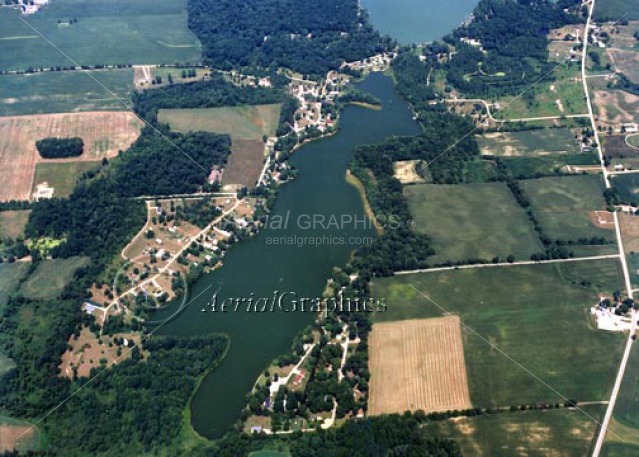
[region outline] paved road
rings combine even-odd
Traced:
[[[633,342],[632,336],[635,332],[637,319],[634,310],[631,315],[632,325],[623,356],[611,395],[609,402],[592,454],[593,457],[599,457],[606,434],[609,423],[612,416],[629,357]],[[606,188],[611,188],[610,178],[610,174],[606,169],[604,162],[603,155],[594,117],[592,104],[587,83],[586,74],[586,61],[588,42],[588,31],[591,25],[596,0],[590,0],[589,11],[584,35],[581,68],[583,85],[589,114],[591,120],[591,124],[598,151]],[[632,288],[627,263],[624,253],[618,217],[618,213],[614,212],[615,231],[620,253],[619,257],[621,262],[626,288],[628,296],[632,297]]]

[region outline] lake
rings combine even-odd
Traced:
[[[369,13],[371,23],[379,32],[390,36],[402,44],[427,42],[439,39],[449,33],[468,17],[478,2],[477,0],[361,0]]]
[[[278,216],[289,221],[286,227],[269,223],[256,238],[239,243],[227,255],[222,268],[203,277],[192,289],[190,295],[194,297],[210,287],[203,295],[193,301],[177,318],[158,329],[161,334],[190,335],[219,332],[229,335],[231,342],[229,353],[218,369],[205,377],[191,404],[192,423],[197,432],[209,438],[219,437],[235,423],[244,404],[244,399],[262,370],[276,357],[289,349],[294,336],[316,317],[311,312],[201,312],[219,286],[218,303],[225,298],[271,297],[275,291],[295,292],[300,297],[320,297],[333,266],[345,265],[355,245],[349,243],[351,237],[375,237],[374,230],[361,224],[348,224],[341,228],[326,225],[307,228],[309,220],[334,217],[341,221],[342,216],[364,218],[364,210],[359,191],[345,181],[346,170],[355,147],[379,141],[389,136],[415,134],[420,131],[406,104],[396,95],[391,78],[380,74],[372,74],[357,86],[382,100],[383,109],[378,111],[352,106],[346,107],[342,114],[339,133],[331,137],[307,144],[293,155],[290,161],[299,169],[299,178],[281,187],[272,211],[271,222]],[[274,245],[273,241],[287,237],[330,237],[322,246]]]

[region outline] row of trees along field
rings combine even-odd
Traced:
[[[425,47],[423,51],[429,66],[445,70],[447,82],[466,95],[478,97],[490,97],[518,93],[544,76],[546,81],[553,76],[548,75],[556,63],[549,62],[548,53],[548,33],[552,29],[584,21],[578,0],[560,0],[556,2],[549,0],[515,1],[491,0],[481,0],[473,12],[474,18],[469,24],[461,26],[443,39],[444,43],[435,43]],[[445,63],[440,63],[438,56],[448,54]]]
[[[337,69],[342,62],[359,60],[390,48],[392,44],[390,39],[382,38],[368,23],[365,13],[359,10],[358,0],[325,0],[321,2],[302,2],[295,0],[248,0],[239,2],[234,0],[188,0],[189,27],[202,42],[204,59],[213,67],[225,69],[255,65],[266,67],[286,67],[304,74],[321,75],[332,69]]]

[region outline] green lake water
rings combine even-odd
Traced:
[[[362,0],[364,8],[368,11],[372,25],[381,33],[389,36],[404,44],[429,42],[440,38],[449,33],[468,17],[478,2],[477,0]]]
[[[226,297],[271,297],[275,291],[295,292],[300,297],[320,297],[332,267],[345,264],[355,246],[348,243],[350,237],[375,236],[372,228],[350,224],[341,229],[336,227],[305,229],[308,218],[317,215],[341,219],[342,215],[364,218],[363,205],[358,191],[345,181],[345,173],[355,147],[379,141],[389,136],[416,134],[419,130],[406,104],[395,95],[392,79],[381,74],[373,74],[359,84],[359,88],[379,98],[383,104],[383,110],[375,111],[349,105],[340,118],[341,131],[335,136],[308,144],[295,153],[291,160],[299,170],[299,178],[281,188],[272,212],[271,221],[278,215],[289,220],[287,228],[265,227],[257,237],[240,243],[229,252],[221,269],[202,278],[190,291],[193,298],[210,286],[203,295],[196,299],[175,319],[161,327],[158,334],[192,335],[219,332],[231,336],[231,348],[226,358],[218,368],[204,379],[193,399],[191,408],[192,424],[201,435],[212,438],[219,437],[237,420],[245,398],[260,372],[278,355],[288,350],[294,336],[314,319],[314,314],[298,312],[201,312],[221,283],[217,304]],[[346,243],[317,246],[274,245],[267,242],[269,237],[296,236],[344,237]]]

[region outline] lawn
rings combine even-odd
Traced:
[[[186,0],[142,0],[135,2],[119,0],[95,0],[91,2],[80,0],[57,0],[52,2],[42,11],[25,19],[31,27],[22,21],[17,10],[0,8],[0,39],[11,43],[0,55],[0,69],[9,70],[57,66],[71,66],[76,65],[61,53],[67,54],[78,65],[192,63],[201,61],[201,44],[187,28]],[[41,34],[63,52],[58,51],[44,39],[39,36]],[[77,21],[69,25],[70,19]]]
[[[639,148],[639,135],[635,134],[626,137],[626,140],[629,145],[636,148]]]
[[[17,210],[15,211],[4,211],[0,212],[0,239],[7,237],[12,238],[16,238],[22,235],[28,220],[30,212],[30,210]]]
[[[533,254],[543,250],[541,245],[524,210],[519,206],[505,184],[501,183],[486,183],[484,184],[444,185],[420,184],[405,187],[404,192],[407,198],[411,214],[415,220],[417,231],[431,236],[437,253],[432,260],[433,264],[442,263],[448,260],[457,261],[478,258],[490,260],[497,255],[503,259],[512,254],[518,259],[527,259]]]
[[[591,221],[589,212],[605,210],[606,206],[603,194],[605,188],[602,177],[598,175],[577,175],[579,176],[551,177],[521,181],[521,185],[532,204],[534,214],[546,235],[553,239],[576,240],[580,238],[603,237],[607,240],[614,241],[615,237],[614,231],[599,228]]]
[[[558,457],[586,457],[598,425],[584,413],[598,420],[601,414],[600,407],[584,407],[585,413],[577,410],[559,409],[544,411],[509,412],[428,423],[425,428],[426,432],[456,440],[461,448],[463,455],[481,457],[510,457],[514,456],[541,457],[553,456]]]
[[[613,176],[611,181],[614,188],[617,192],[622,202],[630,203],[633,204],[639,202],[639,174],[625,174],[621,175]]]
[[[497,156],[532,156],[552,154],[573,154],[581,152],[579,146],[572,132],[566,128],[546,128],[548,129],[512,132],[500,132],[490,133],[478,136],[477,140],[481,150],[482,154]]]
[[[133,69],[117,69],[85,72],[77,71],[53,72],[19,75],[0,75],[0,116],[102,110],[124,110],[123,101],[130,105],[130,94],[133,88]],[[4,14],[0,10],[0,17]]]
[[[89,261],[88,257],[71,257],[66,259],[42,260],[36,269],[24,283],[20,287],[19,293],[26,298],[34,300],[53,299],[58,297],[64,289],[73,279],[76,270],[81,267],[88,265]]]
[[[36,185],[43,182],[47,182],[49,186],[54,188],[54,196],[60,198],[64,198],[69,196],[75,186],[77,179],[81,177],[83,173],[100,166],[100,161],[85,161],[83,162],[49,162],[39,163],[36,165],[33,183],[33,190],[35,190]]]
[[[405,275],[374,280],[371,295],[386,301],[387,311],[373,316],[377,322],[441,316],[445,311],[461,316],[471,401],[476,407],[489,407],[528,404],[539,401],[562,401],[562,396],[581,401],[604,400],[612,387],[625,340],[624,336],[595,330],[586,309],[597,301],[601,289],[594,283],[599,277],[609,290],[622,287],[621,276],[611,277],[617,269],[616,260],[593,261],[588,269],[567,271],[551,264],[473,269]],[[433,300],[428,300],[417,292],[414,287]],[[577,277],[581,273],[589,276]]]
[[[268,105],[260,105],[229,107],[185,109],[163,109],[158,111],[158,121],[170,124],[172,130],[181,132],[196,131],[204,131],[229,134],[233,139],[262,141],[263,136],[274,136],[279,122],[281,104],[270,104]]]

